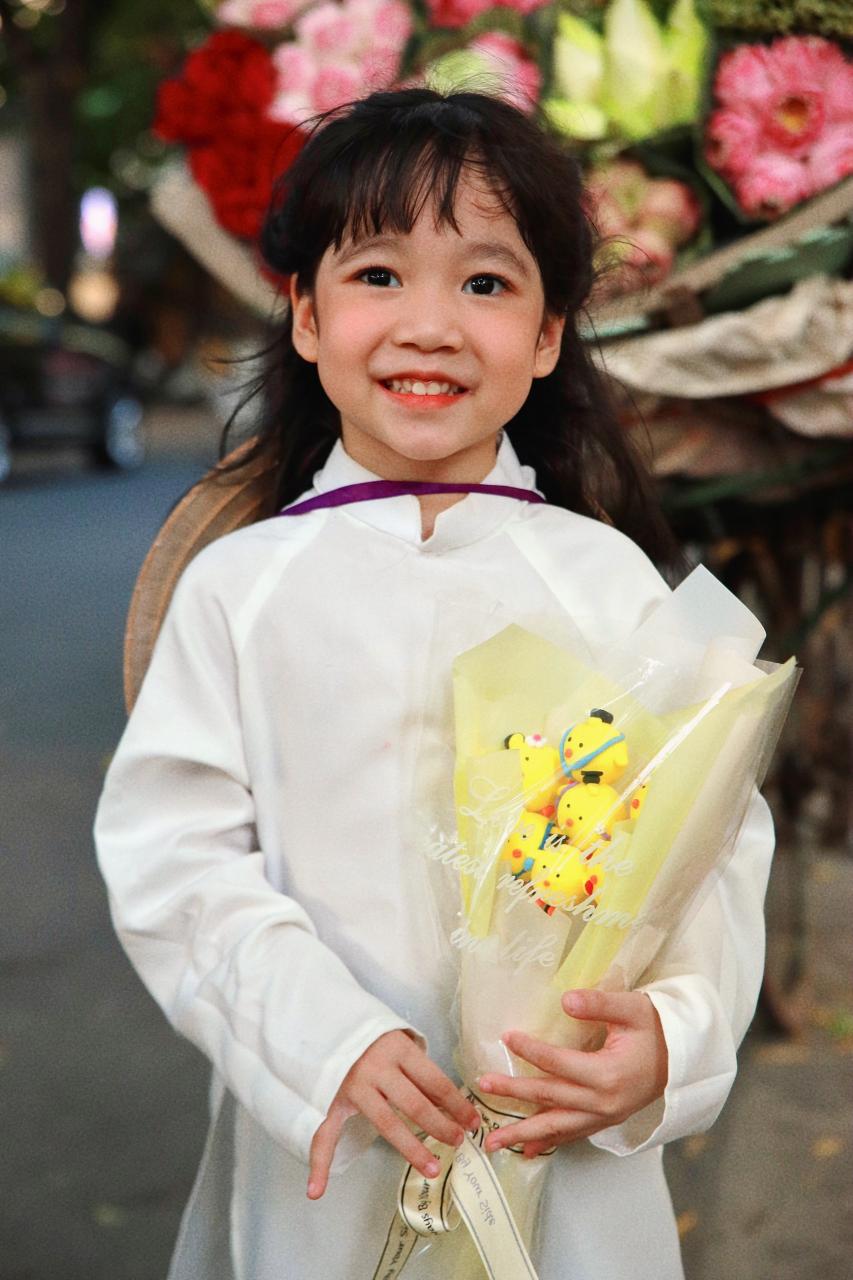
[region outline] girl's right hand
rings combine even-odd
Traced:
[[[409,1119],[422,1130],[444,1144],[457,1147],[463,1140],[464,1129],[475,1131],[480,1125],[479,1113],[447,1076],[435,1065],[416,1041],[404,1031],[396,1030],[381,1035],[357,1060],[343,1080],[326,1117],[315,1133],[311,1148],[307,1196],[314,1201],[324,1194],[332,1161],[345,1121],[357,1113],[365,1115],[381,1135],[411,1164],[427,1177],[435,1177],[440,1169],[434,1156],[413,1133],[402,1117]]]

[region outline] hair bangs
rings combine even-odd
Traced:
[[[265,259],[282,275],[296,274],[301,288],[311,288],[321,256],[331,245],[337,253],[344,244],[387,233],[409,235],[428,203],[431,207],[436,228],[446,225],[461,234],[455,211],[460,181],[472,180],[518,222],[519,202],[511,180],[511,170],[501,163],[501,150],[484,135],[482,118],[457,101],[435,100],[430,92],[426,101],[374,115],[368,134],[360,129],[357,145],[345,126],[359,115],[360,102],[349,117],[340,118],[342,107],[316,118],[313,140],[305,154],[315,162],[308,167],[298,159],[281,181],[277,206],[284,216],[271,211],[261,240]],[[536,255],[527,227],[519,225],[521,236]]]

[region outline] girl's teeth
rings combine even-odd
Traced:
[[[427,383],[418,380],[405,379],[401,380],[391,379],[387,384],[393,391],[400,393],[424,395],[453,394],[458,394],[461,389],[452,384],[431,381]]]

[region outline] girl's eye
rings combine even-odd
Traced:
[[[361,280],[363,277],[371,276],[375,278],[365,281],[369,284],[383,286],[386,282],[383,280],[378,280],[374,277],[392,277],[396,279],[393,272],[389,269],[377,266],[371,266],[358,273],[357,279]]]
[[[466,282],[466,290],[469,283],[474,285],[476,295],[489,297],[496,296],[507,288],[507,283],[501,277],[490,274],[478,274]],[[360,271],[356,278],[375,287],[387,287],[389,278],[396,280],[399,288],[399,281],[395,274],[390,269],[379,266],[371,266]],[[496,293],[492,286],[497,284],[500,290]]]
[[[488,286],[495,283],[500,286],[500,292],[506,291],[507,285],[505,280],[498,276],[490,274],[481,274],[471,278],[466,284],[470,283],[477,285],[486,284],[488,291],[483,291],[478,288],[476,292],[478,296],[499,296],[495,292],[488,288]]]

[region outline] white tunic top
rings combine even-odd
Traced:
[[[473,617],[504,600],[518,621],[568,614],[592,649],[624,637],[669,590],[646,556],[628,538],[600,522],[549,506],[474,493],[438,516],[433,534],[422,542],[418,499],[406,496],[261,522],[217,540],[192,561],[178,585],[139,698],[109,770],[96,821],[96,843],[118,934],[135,968],[174,1026],[203,1050],[214,1066],[212,1130],[169,1274],[177,1280],[371,1280],[393,1212],[402,1159],[358,1117],[347,1124],[326,1196],[311,1204],[305,1194],[310,1141],[349,1067],[380,1034],[402,1026],[421,1032],[435,1061],[452,1074],[452,969],[429,908],[424,867],[409,845],[417,745],[425,733],[448,733],[448,724],[430,724],[425,683],[445,645],[447,680],[458,639],[442,623],[444,603],[456,597]],[[535,1258],[541,1280],[679,1280],[682,1273],[673,1214],[662,1172],[660,1144],[711,1125],[735,1078],[735,1051],[753,1013],[763,966],[763,901],[773,844],[772,825],[764,802],[756,798],[729,865],[681,935],[668,942],[644,985],[660,1014],[670,1056],[666,1097],[623,1125],[561,1149],[551,1158]],[[311,492],[373,478],[337,445]],[[488,482],[532,488],[536,479],[504,439]],[[405,1274],[415,1280],[445,1278],[452,1238],[413,1258]]]

